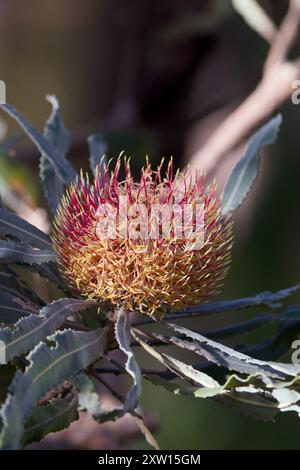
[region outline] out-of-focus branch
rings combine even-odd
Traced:
[[[282,63],[286,60],[290,49],[294,42],[297,37],[299,27],[300,15],[300,4],[299,0],[290,0],[290,5],[288,9],[287,13],[283,20],[271,46],[265,65],[266,72],[271,69],[274,65]]]
[[[192,168],[200,168],[208,173],[212,171],[222,157],[231,151],[247,137],[249,133],[271,114],[284,102],[290,97],[292,90],[292,85],[294,81],[300,78],[300,58],[293,61],[288,61],[288,54],[297,36],[300,20],[300,4],[299,0],[291,0],[288,10],[274,38],[268,55],[266,61],[262,78],[255,90],[233,111],[213,133],[208,139],[202,148],[192,156],[190,164]]]
[[[232,0],[232,3],[235,9],[243,18],[249,25],[255,31],[268,42],[272,43],[276,34],[276,28],[273,22],[265,12],[263,8],[258,4],[256,0]]]

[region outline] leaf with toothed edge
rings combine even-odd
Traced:
[[[53,146],[46,138],[42,136],[40,132],[31,125],[24,116],[23,116],[12,106],[8,104],[1,104],[0,107],[11,117],[19,124],[36,146],[54,168],[56,173],[58,177],[64,184],[69,185],[76,176],[76,174],[71,164],[65,159],[61,159],[55,148]]]
[[[60,159],[66,161],[68,166],[69,164],[65,158],[70,146],[70,137],[69,133],[65,127],[61,114],[60,107],[57,98],[52,95],[48,95],[46,98],[53,108],[44,130],[44,137],[55,149]],[[45,194],[52,212],[55,213],[58,205],[63,195],[65,188],[64,184],[56,174],[55,167],[42,152],[40,159],[40,175],[43,185]]]
[[[78,408],[77,410],[78,405],[75,398],[70,404],[63,399],[59,398],[46,405],[39,405],[35,407],[27,423],[22,441],[22,447],[32,442],[36,442],[42,440],[47,434],[59,431],[68,428],[70,424],[79,419]]]
[[[120,308],[117,313],[117,320],[115,324],[115,331],[116,339],[121,350],[126,354],[127,358],[126,364],[125,366],[128,373],[133,379],[133,384],[128,393],[126,399],[125,405],[125,409],[128,411],[137,409],[139,396],[141,395],[142,391],[141,378],[142,380],[140,368],[137,363],[133,352],[130,346],[131,338],[129,315],[124,309]]]
[[[133,328],[132,333],[134,337],[146,351],[173,373],[180,379],[181,382],[164,379],[158,375],[145,373],[144,377],[154,385],[163,387],[166,390],[177,395],[192,396],[203,399],[208,398],[237,410],[247,415],[258,419],[267,420],[272,420],[278,412],[295,411],[300,417],[300,394],[297,390],[299,378],[296,378],[288,382],[267,377],[263,374],[250,374],[245,379],[234,374],[228,377],[223,385],[211,377],[194,367],[164,353],[160,353],[146,342],[141,336],[142,333]]]
[[[44,249],[51,249],[52,246],[49,237],[44,233],[32,225],[6,209],[0,208],[0,235],[5,236],[11,236],[17,239],[22,243],[31,245],[37,248]]]
[[[277,116],[261,127],[253,136],[250,140],[245,154],[239,161],[234,168],[226,184],[222,200],[223,213],[226,215],[237,209],[241,205],[248,194],[257,176],[259,163],[260,163],[260,155],[259,153],[263,147],[274,143],[277,137],[282,120],[281,114]]]
[[[229,300],[225,300],[187,307],[184,311],[178,311],[173,314],[167,314],[165,318],[166,320],[187,317],[202,316],[227,312],[231,312],[249,308],[254,308],[263,306],[274,309],[281,306],[280,301],[285,299],[300,289],[300,285],[296,285],[276,292],[263,292],[252,297],[247,297],[239,299]],[[145,324],[152,321],[147,319],[137,323],[141,324]]]
[[[193,342],[182,340],[178,338],[169,338],[171,343],[180,347],[180,348],[189,350],[199,355],[216,364],[241,373],[256,374],[260,373],[268,377],[280,379],[285,379],[297,376],[300,372],[300,365],[288,364],[264,361],[253,358],[241,352],[237,351],[222,344],[209,339],[200,334],[178,325],[166,323],[167,326],[175,331],[184,335],[189,339],[193,340]]]
[[[39,315],[32,314],[18,321],[15,325],[13,329],[8,327],[0,329],[0,355],[2,349],[5,349],[6,362],[9,362],[15,357],[30,350],[42,340],[51,334],[62,325],[65,319],[75,313],[86,309],[95,304],[92,301],[64,298],[55,301],[47,305],[40,310]],[[3,346],[1,346],[1,341],[3,341]]]
[[[0,240],[0,263],[27,264],[31,265],[47,263],[56,259],[56,253],[52,250],[47,250],[35,249],[31,247],[14,242],[4,240]]]
[[[97,360],[103,353],[106,342],[107,328],[86,332],[77,332],[70,330],[59,331],[47,339],[55,345],[50,347],[43,342],[38,344],[35,348],[26,358],[29,363],[24,372],[18,370],[9,388],[8,396],[0,411],[3,426],[0,435],[0,449],[20,449],[26,422],[31,414],[36,403],[50,390],[55,388]]]

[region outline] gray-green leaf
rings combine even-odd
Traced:
[[[138,399],[142,392],[142,386],[141,382],[142,378],[140,369],[137,363],[133,352],[130,346],[131,340],[130,324],[128,312],[124,311],[121,307],[118,312],[117,320],[115,326],[115,332],[117,341],[120,348],[126,355],[127,357],[126,365],[125,366],[127,371],[133,380],[133,385],[128,392],[124,406],[127,411],[131,411],[136,409],[138,405]]]
[[[39,150],[45,157],[53,167],[58,177],[64,184],[69,185],[76,176],[76,175],[72,166],[66,159],[61,159],[59,154],[50,142],[36,129],[28,122],[26,118],[19,113],[14,107],[8,104],[0,104],[1,108],[19,124]]]
[[[32,265],[45,263],[56,260],[56,254],[52,249],[45,250],[32,248],[21,244],[16,242],[8,241],[4,240],[0,240],[0,263],[4,263],[27,264]]]
[[[92,306],[95,302],[83,300],[64,298],[53,302],[47,305],[41,309],[39,315],[33,314],[19,320],[13,328],[6,327],[0,330],[0,342],[3,341],[3,346],[0,345],[0,351],[5,348],[6,361],[8,362],[16,356],[31,349],[42,340],[54,332],[57,328],[61,326],[66,318],[75,313],[83,310]]]
[[[177,338],[170,338],[171,343],[175,344],[181,348],[192,351],[199,355],[216,364],[241,373],[254,374],[259,373],[268,377],[280,379],[285,379],[297,376],[300,372],[300,365],[286,364],[282,363],[268,362],[253,358],[226,346],[209,339],[200,334],[178,325],[167,323],[167,326],[193,340],[193,342],[183,341]]]
[[[75,398],[71,403],[67,403],[64,399],[59,398],[46,405],[39,405],[35,407],[27,423],[22,442],[23,446],[32,442],[37,442],[43,439],[47,434],[65,429],[73,422],[79,419],[77,400]]]
[[[260,150],[265,146],[274,143],[277,137],[282,119],[281,115],[277,115],[277,116],[261,127],[253,136],[250,140],[245,154],[236,165],[231,174],[226,184],[222,200],[223,212],[225,215],[232,212],[240,206],[249,192],[257,176],[260,159]]]
[[[0,235],[5,236],[11,236],[18,239],[20,241],[25,244],[29,244],[35,247],[43,249],[51,249],[51,243],[49,237],[44,233],[32,225],[25,221],[15,214],[5,209],[0,208]]]
[[[59,158],[67,162],[67,165],[71,165],[66,161],[66,155],[70,147],[70,135],[64,125],[58,101],[56,97],[48,94],[47,99],[52,106],[52,111],[44,130],[44,137],[54,148]],[[42,152],[40,159],[40,175],[43,185],[45,194],[52,212],[55,213],[58,205],[63,195],[65,188],[64,183],[58,177],[52,162]],[[75,174],[74,169],[71,173]]]
[[[35,405],[45,394],[82,370],[98,359],[103,353],[106,342],[106,329],[100,329],[90,332],[77,332],[70,330],[59,331],[48,339],[56,345],[50,347],[44,343],[40,343],[27,357],[30,364],[26,368],[24,373],[18,370],[10,387],[8,396],[0,411],[3,426],[0,435],[0,449],[16,449],[20,448],[26,422],[32,412]]]

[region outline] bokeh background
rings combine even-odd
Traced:
[[[184,167],[218,125],[249,93],[260,79],[268,45],[247,25],[226,0],[124,0],[120,1],[106,0],[26,0],[0,0],[0,78],[6,82],[8,100],[39,128],[43,127],[50,111],[44,95],[51,93],[59,98],[66,126],[72,131],[72,147],[69,157],[77,168],[88,168],[86,136],[101,131],[107,140],[110,155],[117,156],[122,149],[131,157],[136,172],[140,167],[147,153],[154,162],[173,155],[177,167]],[[300,282],[300,169],[299,146],[300,106],[293,105],[289,99],[281,108],[284,120],[278,141],[264,156],[259,179],[247,203],[236,215],[235,228],[236,239],[231,270],[222,293],[222,298],[231,298],[251,295],[261,291],[279,289]],[[142,406],[150,412],[156,436],[163,449],[227,449],[300,448],[300,424],[296,415],[282,415],[273,423],[266,423],[242,416],[213,402],[174,396],[145,382]],[[24,204],[19,211],[32,210],[38,224],[47,226],[42,209],[48,210],[38,182],[38,153],[24,137],[12,157],[0,156],[0,173]],[[113,427],[88,431],[88,423],[78,431],[72,447],[97,448],[145,448],[145,442],[123,424],[116,423]],[[222,186],[235,161],[243,150],[243,146],[224,159],[213,174]],[[261,1],[277,24],[288,7],[285,0]],[[189,325],[195,329],[219,326],[220,318],[212,318],[198,325],[195,319]],[[65,447],[66,434],[56,435],[52,449]],[[9,134],[14,134],[18,128],[3,115]],[[248,341],[271,335],[270,331],[266,328]],[[120,433],[117,441],[113,433]]]

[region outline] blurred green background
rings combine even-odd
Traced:
[[[86,137],[91,133],[103,132],[109,143],[110,153],[115,156],[123,149],[130,155],[137,171],[147,153],[154,162],[173,154],[176,166],[183,167],[197,148],[229,112],[248,94],[258,81],[268,47],[230,7],[230,2],[217,0],[163,0],[123,0],[119,2],[108,0],[51,0],[28,0],[24,2],[13,0],[0,3],[0,35],[1,79],[6,82],[8,102],[14,105],[37,127],[42,128],[49,113],[45,95],[51,92],[59,98],[66,125],[72,131],[72,145],[70,157],[78,169],[88,165]],[[300,282],[300,171],[299,146],[300,107],[287,103],[282,109],[284,120],[278,143],[265,155],[259,179],[247,204],[236,214],[235,229],[236,238],[231,269],[222,294],[225,299],[251,295],[261,291],[283,288]],[[142,403],[159,420],[156,437],[164,449],[273,449],[300,448],[299,420],[293,415],[280,415],[274,424],[259,422],[212,402],[174,396],[146,382]],[[2,156],[0,162],[1,174],[32,207],[47,207],[37,183],[38,154],[25,138],[17,145],[17,150],[9,161]],[[277,21],[287,8],[285,0],[272,0],[261,2]],[[130,448],[145,448],[144,441],[139,440],[129,443]],[[208,327],[206,323],[193,320],[192,326],[199,329]],[[16,131],[14,124],[7,120],[10,135]],[[218,318],[211,318],[208,326],[217,326]],[[223,174],[216,175],[222,185],[227,176]],[[267,337],[270,332],[266,328],[262,333]]]

